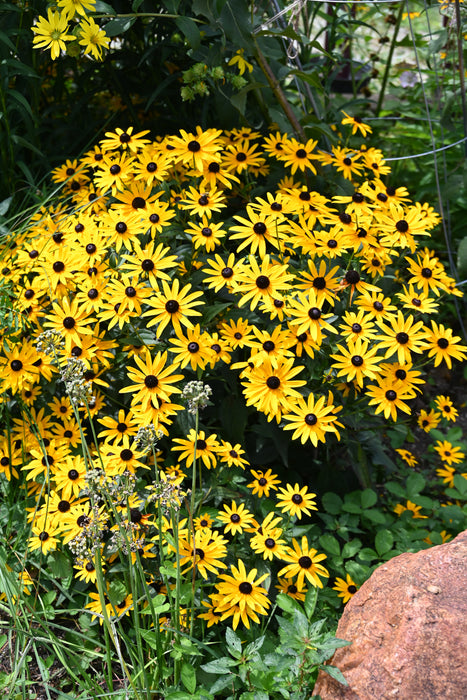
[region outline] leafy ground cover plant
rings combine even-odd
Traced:
[[[10,662],[3,685],[11,692],[27,679],[26,663],[33,653],[43,682],[68,698],[77,649],[87,649],[79,680],[84,686],[82,696],[113,693],[117,697],[211,697],[215,681],[217,697],[308,697],[318,668],[341,642],[332,639],[339,596],[347,600],[381,558],[442,539],[440,522],[451,535],[463,524],[464,476],[454,474],[451,511],[422,499],[427,480],[419,474],[385,477],[396,466],[383,446],[385,434],[400,451],[410,431],[399,422],[411,414],[428,370],[466,358],[467,347],[436,315],[459,290],[439,259],[424,244],[440,219],[429,204],[412,202],[403,183],[393,182],[382,152],[362,141],[372,130],[359,119],[346,114],[336,128],[340,138],[329,152],[276,131],[266,137],[245,127],[227,132],[198,128],[155,140],[131,127],[110,132],[80,159],[69,159],[51,173],[58,192],[3,242],[2,442],[3,610],[15,612],[19,625],[4,624]],[[333,496],[320,487],[330,476],[366,487],[363,491]],[[462,449],[448,432],[437,454],[464,459]],[[421,507],[431,517],[427,534],[412,526]],[[315,619],[316,589],[323,589],[320,619]],[[439,396],[439,412],[449,414],[447,397]],[[378,505],[380,483],[386,484],[384,507]],[[273,674],[281,681],[277,689],[270,686]]]

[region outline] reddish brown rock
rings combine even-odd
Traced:
[[[320,672],[313,695],[320,695],[323,700],[466,700],[467,693],[467,532],[463,532],[451,542],[418,552],[399,555],[377,569],[347,604],[337,630],[336,637],[353,642],[351,646],[337,650],[330,663],[342,671],[350,686],[345,687],[335,681],[327,674]]]

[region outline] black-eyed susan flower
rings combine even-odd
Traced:
[[[412,314],[405,319],[400,309],[396,316],[389,318],[390,325],[386,325],[382,322],[378,323],[381,333],[378,338],[378,349],[386,349],[386,353],[384,357],[388,358],[397,353],[398,362],[402,364],[411,363],[412,359],[412,353],[422,353],[426,346],[427,331],[422,321],[415,322]]]
[[[153,297],[148,300],[150,310],[143,313],[143,317],[150,317],[151,320],[146,324],[149,328],[157,323],[157,337],[160,337],[165,328],[171,323],[176,333],[181,334],[181,324],[188,328],[194,328],[189,316],[199,316],[202,314],[194,308],[204,303],[199,297],[203,297],[203,293],[199,291],[191,292],[192,284],[187,284],[181,289],[179,279],[175,278],[171,286],[164,280],[162,280],[162,291],[156,292]]]
[[[168,401],[173,393],[181,393],[181,389],[173,385],[182,380],[184,375],[176,374],[176,366],[172,364],[167,364],[168,357],[167,352],[161,353],[159,351],[153,359],[147,352],[144,358],[135,356],[134,361],[138,368],[129,368],[128,372],[128,376],[132,383],[131,385],[121,389],[122,393],[132,393],[132,405],[141,404],[143,411],[152,399],[157,398]]]
[[[365,138],[367,135],[372,133],[372,128],[368,125],[363,122],[360,117],[356,116],[356,117],[349,116],[345,111],[341,110],[345,117],[341,120],[341,124],[348,125],[352,127],[352,135],[354,135],[358,132]]]
[[[263,521],[260,530],[250,539],[250,546],[255,553],[262,555],[263,559],[271,561],[275,558],[282,559],[285,549],[284,551],[285,540],[281,538],[282,529],[277,527],[272,528],[265,526]],[[274,513],[269,513],[270,517],[274,515]]]
[[[28,541],[28,550],[33,551],[40,549],[41,553],[45,555],[52,551],[56,550],[59,545],[60,541],[57,536],[60,532],[59,527],[54,526],[46,521],[40,522],[39,520],[32,528],[32,535]]]
[[[285,265],[279,263],[273,262],[268,254],[263,257],[259,264],[251,254],[247,262],[238,273],[235,280],[233,289],[234,293],[242,295],[238,303],[239,307],[249,303],[250,309],[254,310],[260,302],[283,291],[288,290],[292,276]]]
[[[97,171],[94,177],[94,182],[99,191],[104,194],[109,191],[114,195],[124,190],[126,182],[131,178],[133,157],[129,156],[125,153],[111,154],[110,153],[103,156],[102,160],[99,162]]]
[[[199,323],[193,328],[188,328],[186,337],[181,333],[177,333],[177,337],[169,339],[171,346],[169,350],[175,355],[174,364],[178,367],[182,369],[189,365],[195,371],[197,368],[204,369],[207,363],[211,360],[213,352],[211,348],[210,335],[201,331]]]
[[[275,485],[281,483],[280,479],[278,479],[276,474],[273,474],[271,468],[265,471],[261,470],[255,470],[251,469],[251,473],[254,478],[255,479],[246,486],[252,489],[252,493],[253,495],[257,494],[260,499],[263,496],[269,497],[271,489],[277,491],[278,487]]]
[[[275,418],[279,423],[283,412],[289,412],[293,404],[293,400],[301,396],[296,388],[306,384],[305,380],[294,379],[305,368],[302,366],[293,366],[294,359],[292,358],[277,362],[277,366],[273,367],[270,359],[266,358],[261,366],[253,367],[242,383],[244,387],[243,392],[245,396],[247,405],[253,405],[268,416],[268,422]]]
[[[337,377],[345,376],[347,382],[355,380],[360,387],[362,387],[364,378],[375,379],[380,371],[379,366],[380,358],[376,356],[377,348],[369,348],[369,342],[361,338],[357,338],[355,342],[349,340],[347,348],[341,345],[336,346],[341,354],[333,354],[329,356],[337,361],[330,366],[338,370]]]
[[[438,297],[444,282],[444,267],[440,262],[438,258],[433,256],[432,251],[424,250],[426,251],[418,254],[416,260],[409,258],[407,259],[409,264],[408,271],[411,275],[409,281],[409,285],[417,288],[423,292],[426,297],[431,290]]]
[[[194,568],[196,573],[199,573],[206,580],[209,572],[217,574],[219,570],[227,568],[227,566],[222,560],[226,557],[228,540],[223,537],[218,532],[204,528],[195,530],[194,541],[191,536],[187,539],[183,539],[179,541],[180,566],[184,568],[184,572],[188,571]]]
[[[180,136],[173,136],[169,138],[170,151],[175,163],[182,163],[196,170],[198,174],[202,174],[205,164],[212,162],[218,162],[221,158],[222,144],[220,139],[221,131],[216,129],[211,129],[203,130],[200,126],[196,126],[196,133],[189,133],[182,129],[180,131]]]
[[[229,467],[240,467],[243,469],[250,464],[244,457],[245,451],[239,443],[232,445],[230,442],[222,440],[217,452],[218,454],[219,461]]]
[[[277,221],[276,217],[256,211],[250,204],[246,208],[248,219],[240,216],[233,217],[240,225],[231,226],[228,231],[233,232],[229,236],[229,240],[238,240],[242,241],[238,247],[237,252],[249,247],[249,253],[255,254],[258,253],[262,259],[266,254],[266,245],[267,243],[278,249],[282,248],[282,243],[287,237],[285,223]]]
[[[465,458],[465,454],[460,447],[451,445],[453,444],[446,440],[442,441],[438,439],[433,447],[433,448],[438,454],[442,461],[448,465],[461,463]]]
[[[418,417],[417,422],[418,426],[427,433],[428,433],[433,429],[437,427],[441,419],[441,414],[432,409],[428,411],[422,408]]]
[[[412,513],[412,519],[425,519],[429,516],[422,515],[420,512],[423,506],[419,506],[407,499],[405,506],[404,504],[398,504],[394,507],[393,511],[400,517],[403,513],[408,511]]]
[[[180,208],[205,219],[210,219],[214,211],[217,212],[226,207],[225,198],[222,191],[215,188],[208,190],[197,189],[190,185],[189,188],[185,193],[185,197],[179,203]]]
[[[268,577],[268,572],[257,578],[257,568],[247,572],[243,561],[239,559],[236,567],[232,565],[231,570],[232,575],[224,574],[219,575],[220,582],[215,585],[218,592],[216,611],[221,613],[221,620],[233,617],[232,625],[235,630],[241,620],[249,630],[250,626],[250,619],[259,624],[259,615],[266,615],[271,602],[267,599],[267,591],[259,585]]]
[[[177,459],[181,462],[185,459],[187,468],[192,467],[195,459],[201,459],[204,465],[209,469],[216,467],[217,463],[217,451],[220,445],[216,434],[206,435],[204,431],[199,431],[197,435],[195,430],[191,429],[186,439],[176,438],[172,441],[179,444],[172,447],[172,451],[180,452]]]
[[[279,592],[289,596],[299,601],[304,601],[308,589],[306,587],[302,581],[300,586],[293,582],[293,580],[289,578],[278,578],[278,583],[275,587]]]
[[[242,533],[243,531],[253,523],[254,515],[247,509],[243,503],[237,505],[232,499],[231,506],[225,504],[222,511],[218,511],[217,520],[224,524],[224,533],[230,533],[234,535],[238,532]]]
[[[251,349],[250,361],[256,366],[261,365],[264,360],[268,357],[274,367],[283,358],[293,357],[293,353],[289,350],[295,343],[293,335],[287,330],[283,330],[280,326],[276,326],[272,332],[261,330],[254,326],[253,329],[256,339],[247,341],[247,344]]]
[[[292,137],[284,142],[284,148],[277,154],[277,158],[284,163],[285,167],[289,167],[293,176],[297,170],[304,172],[309,170],[316,175],[316,169],[313,163],[317,158],[315,148],[318,142],[310,138],[305,144]]]
[[[222,340],[223,338],[228,344],[233,351],[237,348],[243,348],[253,336],[253,327],[248,320],[241,318],[235,320],[231,319],[227,322],[222,322],[220,330]]]
[[[372,340],[377,336],[377,332],[375,330],[375,324],[371,316],[361,309],[356,313],[346,311],[341,319],[345,322],[339,326],[342,335],[347,342],[350,341],[354,342],[359,338],[363,338],[368,340]]]
[[[346,574],[346,579],[336,577],[335,584],[332,589],[337,591],[339,596],[342,600],[343,604],[347,603],[355,594],[359,588],[357,586],[349,574]]]
[[[311,392],[306,400],[300,396],[294,403],[291,412],[284,415],[284,419],[289,422],[284,426],[284,430],[293,430],[292,439],[300,439],[303,445],[309,439],[316,448],[318,441],[325,442],[327,432],[333,432],[340,440],[340,435],[336,426],[341,424],[337,422],[337,417],[334,412],[336,407],[331,403],[327,402],[325,396],[321,396],[317,399]]]
[[[301,545],[294,537],[292,541],[293,547],[287,547],[282,559],[291,563],[278,571],[278,577],[283,576],[287,578],[297,577],[296,585],[299,587],[303,585],[305,578],[315,587],[323,588],[323,584],[319,576],[326,578],[330,575],[327,570],[320,562],[327,558],[325,554],[318,554],[317,550],[310,547],[306,536],[302,535]]]
[[[437,324],[431,320],[431,331],[427,329],[426,338],[426,347],[429,357],[434,359],[434,366],[437,367],[444,361],[451,370],[452,366],[452,358],[461,361],[467,359],[467,347],[460,344],[461,338],[458,336],[453,336],[453,331],[441,324]]]
[[[158,281],[162,279],[169,280],[170,278],[165,270],[174,269],[177,265],[177,255],[168,255],[170,248],[162,243],[150,242],[143,247],[138,239],[133,242],[132,253],[123,255],[123,269],[130,274],[136,274],[140,275],[142,279],[148,279],[153,289],[158,290]]]
[[[2,355],[0,355],[1,379],[1,385],[2,393],[10,389],[13,394],[28,387],[38,378],[38,371],[35,365],[37,358],[37,353],[31,343],[25,341],[16,343],[10,348],[5,342]]]
[[[200,223],[191,222],[189,228],[185,228],[185,233],[191,236],[192,242],[196,250],[197,249],[202,248],[207,252],[211,252],[222,243],[222,238],[226,236],[226,231],[222,228],[223,224],[222,222],[218,223],[209,222],[206,216],[204,214]]]
[[[261,154],[256,144],[252,144],[246,140],[241,140],[236,143],[228,145],[224,151],[222,157],[222,165],[227,171],[234,172],[238,174],[248,170],[250,171],[254,168],[260,168],[265,164],[265,159]]]
[[[410,414],[411,410],[410,406],[405,402],[413,397],[413,392],[408,391],[399,380],[395,382],[384,378],[380,378],[377,385],[371,385],[367,386],[366,391],[367,396],[370,397],[369,405],[374,407],[375,414],[383,413],[387,420],[390,416],[393,421],[397,421],[397,408],[405,413]]]
[[[454,406],[452,401],[449,397],[441,395],[435,396],[435,401],[437,409],[439,410],[443,417],[450,421],[455,422],[458,416],[458,410]]]
[[[124,435],[134,436],[137,434],[139,426],[131,410],[126,413],[124,409],[120,409],[116,418],[108,416],[102,418],[98,418],[98,422],[106,428],[98,433],[98,438],[104,438],[106,442],[111,441],[115,444],[121,442]]]
[[[135,153],[141,148],[145,146],[149,143],[148,139],[142,138],[149,133],[149,130],[142,131],[137,133],[133,133],[134,127],[131,126],[125,130],[118,127],[114,132],[105,132],[105,138],[100,141],[100,147],[105,151],[114,151],[120,149],[126,150],[127,149],[133,153]]]
[[[106,35],[104,30],[96,23],[92,17],[89,16],[79,24],[80,33],[79,36],[79,44],[83,46],[84,53],[90,55],[97,60],[102,60],[102,51],[110,46],[110,38]],[[73,5],[74,1],[69,3]]]
[[[440,304],[435,303],[428,295],[428,293],[415,288],[411,283],[408,287],[403,286],[404,291],[396,294],[397,297],[402,301],[404,308],[413,310],[421,313],[428,314],[436,313]]]
[[[303,514],[310,515],[312,510],[317,510],[315,498],[317,494],[308,492],[308,488],[304,486],[300,488],[297,482],[293,487],[288,483],[285,488],[280,487],[277,495],[278,505],[283,513],[288,513],[292,516],[296,516],[300,520]]]
[[[393,317],[393,313],[398,309],[392,303],[390,298],[386,297],[382,292],[372,292],[370,295],[365,293],[358,297],[355,302],[357,306],[368,314],[375,320],[379,320],[386,319],[391,320]]]
[[[413,453],[408,450],[401,448],[397,448],[395,451],[401,458],[409,467],[414,467],[418,464],[418,460],[416,458]]]
[[[418,385],[423,385],[425,382],[420,371],[414,370],[412,363],[402,364],[398,362],[392,363],[380,363],[380,370],[381,376],[395,382],[400,381],[402,386],[407,392],[412,394],[412,396],[416,396],[416,391],[420,392]]]
[[[318,268],[313,260],[308,260],[307,264],[308,268],[308,272],[303,272],[299,274],[300,282],[295,287],[306,291],[312,289],[315,293],[317,301],[320,305],[323,300],[327,301],[333,306],[340,286],[337,276],[338,276],[339,267],[335,266],[329,269],[325,261],[321,260]]]

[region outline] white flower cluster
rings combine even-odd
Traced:
[[[190,413],[195,414],[200,410],[204,409],[209,404],[209,398],[212,393],[211,386],[203,384],[201,381],[192,381],[186,384],[182,393],[182,398],[187,401],[188,407],[187,409]]]

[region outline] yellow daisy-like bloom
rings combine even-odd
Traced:
[[[279,488],[280,493],[276,494],[279,502],[279,507],[283,513],[288,513],[292,516],[296,516],[300,520],[303,514],[310,515],[312,510],[318,510],[315,504],[316,493],[309,493],[306,485],[300,488],[298,482],[293,487],[288,483],[285,488]]]
[[[294,286],[299,289],[307,290],[311,289],[315,292],[317,301],[321,309],[321,302],[326,300],[333,306],[340,286],[337,276],[340,267],[335,266],[328,270],[325,260],[321,260],[318,268],[313,260],[308,260],[308,271],[300,273],[300,279],[304,281]]]
[[[295,138],[290,138],[284,144],[284,148],[277,156],[279,160],[283,161],[286,167],[290,167],[292,176],[299,170],[301,171],[310,170],[316,175],[316,169],[313,164],[312,161],[317,159],[317,154],[313,152],[318,142],[310,139],[305,143],[298,142]]]
[[[375,415],[383,412],[386,419],[391,417],[393,421],[397,421],[397,408],[404,412],[410,414],[412,408],[403,402],[413,398],[413,392],[408,392],[399,379],[396,383],[395,381],[382,378],[379,384],[367,386],[367,397],[371,397],[368,403],[376,406],[375,411]]]
[[[245,452],[239,443],[233,445],[229,442],[222,440],[222,443],[218,450],[218,455],[220,462],[227,464],[228,467],[240,467],[243,469],[250,464],[243,456]]]
[[[378,323],[383,335],[378,338],[378,349],[382,349],[387,348],[385,358],[388,358],[397,353],[398,362],[402,364],[411,363],[412,359],[411,353],[422,353],[426,346],[425,340],[427,336],[426,328],[421,320],[415,323],[412,315],[405,319],[401,311],[398,311],[397,318],[393,316],[390,320],[390,327],[381,322]]]
[[[293,367],[294,358],[278,362],[274,368],[270,359],[266,358],[261,366],[252,368],[243,382],[246,405],[253,405],[260,411],[264,412],[270,422],[274,417],[279,424],[283,412],[287,413],[292,409],[293,400],[301,396],[296,388],[305,385],[307,381],[294,379],[304,368],[303,366]]]
[[[263,260],[266,254],[266,242],[276,248],[281,248],[283,240],[287,238],[285,223],[278,222],[275,216],[265,214],[262,212],[257,212],[250,204],[246,208],[248,219],[237,215],[233,218],[241,224],[232,226],[228,229],[233,233],[229,236],[229,240],[242,240],[241,244],[237,247],[237,253],[249,246],[250,253],[254,254],[258,253]]]
[[[341,120],[341,124],[346,125],[352,126],[352,135],[354,135],[358,132],[365,138],[367,135],[372,133],[372,129],[370,126],[363,123],[360,117],[352,117],[348,115],[345,111],[341,110],[345,117]]]
[[[187,316],[201,316],[200,312],[196,311],[194,307],[205,303],[198,298],[204,296],[201,291],[189,293],[192,287],[189,283],[181,289],[179,280],[177,278],[173,280],[172,287],[164,280],[162,280],[163,291],[156,292],[154,296],[148,300],[148,305],[153,308],[143,313],[143,317],[153,317],[147,324],[148,328],[158,323],[156,334],[159,339],[164,329],[171,323],[178,335],[182,335],[181,324],[189,328],[193,328],[193,325]]]
[[[259,622],[258,614],[266,616],[270,603],[267,597],[267,591],[259,585],[270,575],[266,573],[256,579],[258,569],[253,569],[247,573],[244,563],[239,559],[237,567],[231,566],[232,575],[223,574],[218,577],[222,581],[215,586],[219,594],[216,598],[217,605],[215,611],[221,613],[221,620],[233,617],[232,625],[235,630],[241,620],[249,630],[251,618],[254,622]]]
[[[378,365],[380,358],[376,357],[377,348],[369,348],[369,342],[361,338],[357,338],[355,342],[349,341],[347,349],[341,345],[336,346],[341,354],[329,356],[337,361],[331,365],[334,368],[338,369],[337,376],[346,376],[346,382],[356,381],[358,386],[362,387],[364,378],[376,379],[380,369]]]
[[[399,516],[406,511],[412,511],[412,519],[424,519],[428,517],[424,515],[420,514],[422,507],[417,505],[409,500],[407,500],[405,505],[401,504],[397,504],[394,508],[394,512]]]
[[[232,500],[231,506],[224,505],[224,510],[219,512],[216,519],[225,524],[224,533],[230,532],[233,536],[238,532],[242,533],[244,529],[252,524],[254,520],[254,515],[242,504],[238,505]]]
[[[300,439],[303,445],[309,439],[316,448],[319,440],[324,443],[326,438],[325,433],[332,432],[340,439],[336,426],[341,424],[337,423],[337,417],[333,413],[335,406],[326,401],[326,396],[321,396],[316,400],[313,394],[310,394],[305,402],[304,398],[299,398],[294,404],[291,412],[285,415],[284,419],[290,423],[284,426],[284,430],[293,430],[292,439]]]
[[[295,538],[292,539],[293,548],[287,547],[282,559],[292,562],[278,572],[278,576],[284,576],[287,578],[297,576],[297,586],[299,587],[303,585],[305,578],[315,587],[323,588],[323,584],[319,577],[328,578],[330,573],[327,570],[320,562],[327,558],[325,554],[318,554],[317,550],[310,547],[306,536],[302,536],[301,546]]]
[[[458,416],[458,411],[454,406],[450,398],[446,396],[440,395],[435,398],[435,402],[438,409],[441,413],[447,420],[455,422]]]
[[[221,338],[226,341],[231,349],[234,350],[237,348],[243,348],[252,337],[253,328],[248,321],[240,318],[236,321],[230,318],[229,323],[225,322],[221,324]]]
[[[346,341],[346,342],[350,341],[354,342],[359,338],[363,338],[369,340],[373,340],[378,335],[375,331],[375,324],[371,316],[361,309],[357,313],[353,312],[345,312],[342,319],[345,323],[339,326],[341,333]]]
[[[425,384],[425,380],[421,378],[423,373],[413,369],[412,363],[407,364],[393,363],[382,363],[380,366],[381,376],[390,381],[396,382],[400,381],[403,388],[415,398],[417,391],[421,392],[417,385],[421,385]]]
[[[204,431],[199,431],[197,435],[195,430],[191,429],[186,439],[174,438],[173,442],[179,444],[173,447],[171,451],[179,451],[178,461],[186,460],[186,466],[189,467],[193,466],[195,454],[197,459],[201,459],[203,463],[208,469],[215,468],[217,464],[217,451],[220,446],[216,434],[206,436]]]
[[[447,440],[443,441],[438,440],[434,446],[434,449],[438,454],[442,461],[449,465],[454,464],[462,463],[465,458],[465,453],[462,452],[460,447],[454,446]]]
[[[278,491],[276,485],[281,483],[276,474],[273,474],[271,468],[264,472],[261,470],[255,470],[251,469],[251,473],[254,478],[255,479],[246,486],[252,489],[252,495],[257,494],[260,499],[263,495],[268,497],[271,489]]]
[[[60,533],[60,527],[55,527],[50,524],[38,522],[37,524],[32,527],[33,536],[30,537],[28,541],[28,548],[31,552],[39,548],[44,555],[50,552],[56,550],[61,541],[55,536]]]
[[[405,308],[420,312],[425,314],[436,313],[438,309],[439,305],[432,300],[425,292],[415,290],[414,286],[410,283],[409,287],[403,286],[403,292],[396,293],[396,295],[403,303]]]
[[[335,333],[339,332],[325,320],[331,318],[333,314],[323,314],[321,308],[324,302],[324,296],[319,301],[317,295],[313,288],[306,293],[299,292],[290,302],[288,311],[291,317],[290,326],[296,327],[296,333],[299,335],[306,332],[310,334],[311,339],[319,346],[322,342],[323,338],[322,330]]]
[[[134,127],[131,126],[127,129],[116,128],[115,132],[105,132],[105,138],[98,142],[104,151],[112,151],[120,148],[125,149],[129,149],[132,153],[136,154],[139,149],[149,144],[148,139],[142,138],[149,133],[149,130],[145,130],[134,134],[133,131]]]
[[[209,252],[214,251],[216,247],[220,245],[226,233],[222,228],[222,222],[216,224],[208,222],[207,218],[204,214],[200,223],[191,223],[189,228],[185,229],[185,233],[190,234],[195,249],[201,248]]]
[[[257,340],[247,340],[247,344],[251,349],[251,354],[249,361],[256,366],[261,365],[266,358],[270,358],[272,366],[277,366],[278,362],[286,358],[293,357],[293,353],[289,349],[295,344],[295,340],[289,330],[283,330],[279,325],[271,332],[260,330],[255,326],[252,328]]]
[[[200,126],[196,126],[196,134],[189,133],[182,129],[180,131],[181,136],[172,136],[168,141],[171,147],[170,152],[176,164],[180,162],[186,165],[193,167],[199,174],[203,173],[204,166],[212,162],[216,162],[220,161],[222,146],[220,138],[222,132],[220,130],[212,129],[203,130]]]
[[[106,35],[104,30],[94,21],[92,17],[88,17],[87,20],[80,23],[80,33],[79,44],[84,47],[84,52],[92,55],[97,60],[102,60],[102,50],[108,48],[110,43],[110,38]]]
[[[206,580],[208,576],[208,572],[217,573],[219,569],[224,569],[228,567],[222,560],[227,554],[227,547],[228,541],[217,532],[212,530],[203,528],[195,531],[194,542],[191,536],[187,539],[183,539],[179,542],[180,564],[183,568],[187,565],[183,573],[193,568]],[[175,549],[170,545],[171,550]]]
[[[217,212],[226,207],[225,200],[222,190],[218,190],[215,187],[208,191],[204,191],[198,190],[191,185],[185,194],[185,198],[179,203],[181,209],[190,211],[191,214],[196,214],[201,217],[211,218],[213,212]]]
[[[429,433],[433,429],[437,427],[442,416],[433,409],[428,412],[421,408],[420,414],[417,420],[418,426],[427,433]]]
[[[304,601],[308,590],[303,583],[299,586],[290,579],[284,578],[278,578],[278,583],[275,587],[279,592],[289,596],[296,600],[300,601]]]
[[[467,346],[460,345],[461,338],[457,336],[453,336],[453,331],[441,324],[437,324],[433,321],[431,321],[432,330],[427,332],[426,336],[428,353],[428,357],[434,357],[434,366],[438,367],[444,359],[450,370],[452,367],[452,358],[461,361],[467,359]]]
[[[338,596],[342,598],[343,604],[347,603],[353,596],[357,592],[358,588],[354,581],[352,579],[348,573],[345,579],[340,578],[336,578],[335,584],[331,589],[338,591]]]
[[[73,41],[77,37],[66,33],[68,29],[68,16],[66,12],[62,14],[49,8],[47,11],[48,15],[48,20],[40,16],[36,26],[31,27],[34,34],[33,42],[34,48],[49,48],[51,51],[51,58],[54,60],[59,57],[61,51],[66,51],[66,41]]]
[[[172,364],[167,366],[167,361],[168,357],[167,352],[161,353],[159,351],[153,359],[147,352],[145,357],[133,357],[138,368],[128,368],[128,377],[132,381],[132,385],[122,388],[120,393],[132,393],[132,405],[141,404],[142,409],[145,410],[152,400],[170,401],[170,396],[174,393],[181,393],[181,389],[172,385],[184,379],[182,374],[175,374],[177,367]]]
[[[177,338],[170,340],[171,345],[170,352],[175,353],[175,364],[183,370],[189,363],[193,370],[199,369],[204,369],[206,365],[211,359],[213,355],[210,336],[206,333],[201,332],[199,323],[193,329],[187,329],[187,338],[182,334],[177,334]]]
[[[95,0],[58,0],[57,5],[64,10],[70,20],[77,13],[86,18],[87,13],[95,11],[94,7],[95,5]]]
[[[401,448],[397,448],[395,451],[397,452],[403,461],[407,463],[409,467],[413,467],[417,465],[418,461],[412,453],[408,450]]]
[[[272,262],[269,255],[265,255],[260,264],[256,260],[251,254],[248,260],[249,265],[244,265],[239,273],[237,274],[233,288],[234,293],[242,295],[238,305],[240,307],[248,303],[253,311],[259,303],[272,296],[277,296],[278,292],[287,290],[292,276],[288,271],[286,266],[279,263]]]

